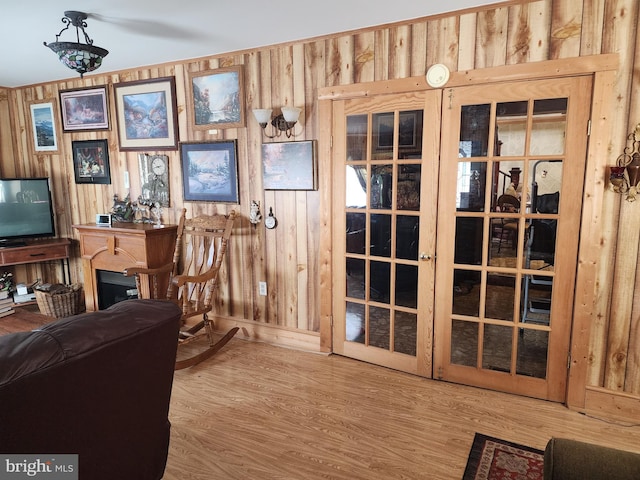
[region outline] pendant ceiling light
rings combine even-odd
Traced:
[[[65,26],[56,36],[56,42],[48,44],[45,41],[44,44],[58,55],[61,62],[69,68],[78,72],[82,78],[84,73],[93,71],[97,69],[101,66],[103,58],[109,53],[106,49],[93,45],[93,41],[88,35],[84,28],[88,26],[85,20],[89,17],[86,13],[75,11],[65,11],[62,20]],[[59,38],[71,25],[75,27],[76,31],[76,42],[58,42]],[[80,32],[81,30],[86,43],[80,43]]]

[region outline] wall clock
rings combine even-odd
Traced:
[[[159,202],[161,206],[168,207],[170,199],[169,174],[169,157],[165,155],[159,155],[139,154],[140,179],[141,187],[141,198],[144,200],[150,200],[154,202]]]
[[[277,225],[277,220],[273,213],[272,208],[270,207],[268,216],[266,217],[264,221],[265,223],[265,227],[269,229],[274,229]]]

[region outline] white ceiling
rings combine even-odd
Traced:
[[[55,36],[64,26],[61,20],[66,10],[78,10],[89,14],[87,32],[96,45],[110,50],[101,67],[101,72],[112,71],[206,56],[265,46],[416,18],[499,2],[483,0],[325,0],[319,1],[235,0],[71,0],[63,2],[52,0],[4,0],[0,17],[0,65],[0,86],[14,87],[69,78],[76,75],[58,61],[56,55],[42,44],[55,42]],[[71,28],[60,37],[60,41],[75,41],[75,30]]]

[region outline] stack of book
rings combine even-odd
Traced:
[[[2,317],[15,313],[15,311],[13,308],[14,303],[9,291],[5,290],[6,291],[0,291],[0,317]]]

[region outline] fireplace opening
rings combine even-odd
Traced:
[[[102,270],[96,270],[98,301],[98,306],[100,310],[105,309],[114,304],[128,299],[133,299],[137,298],[137,291],[134,277],[125,277],[122,273]]]

